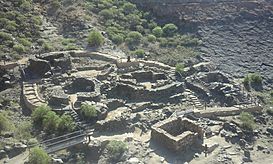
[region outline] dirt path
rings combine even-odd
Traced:
[[[28,150],[23,153],[10,159],[4,159],[0,160],[0,163],[5,163],[4,161],[8,162],[6,163],[9,164],[24,164],[27,160],[28,162],[29,152]]]

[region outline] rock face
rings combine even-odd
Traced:
[[[215,64],[218,69],[236,76],[237,77],[244,77],[246,74],[256,72],[261,73],[267,85],[272,85],[273,80],[272,61],[273,57],[272,55],[273,51],[272,46],[273,42],[271,38],[273,37],[272,27],[273,25],[273,19],[272,1],[243,1],[225,0],[221,1],[203,0],[198,1],[180,0],[162,0],[158,1],[130,0],[137,4],[152,11],[162,19],[170,20],[171,19],[184,30],[184,29],[194,33],[202,39],[202,44],[200,47],[201,56]]]
[[[152,127],[151,139],[159,143],[169,149],[174,151],[183,150],[185,151],[192,146],[197,144],[197,146],[199,142],[203,140],[203,133],[204,135],[203,129],[196,124],[191,121],[187,119],[175,118],[171,119],[165,120],[154,125]]]
[[[27,71],[25,71],[29,73],[27,75],[31,76],[32,77],[44,77],[44,76],[47,72],[51,71],[51,66],[49,62],[45,60],[35,58],[31,58],[30,60],[29,58],[29,66],[27,67]]]

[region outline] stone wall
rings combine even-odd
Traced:
[[[193,122],[187,119],[175,118],[171,118],[158,123],[152,126],[151,139],[155,141],[161,145],[173,151],[185,151],[192,146],[199,144],[197,143],[202,143],[203,137],[203,133],[204,135],[203,129]]]
[[[113,98],[118,98],[125,99],[131,101],[161,101],[166,100],[171,96],[177,93],[181,93],[184,91],[184,87],[182,83],[177,82],[175,83],[170,84],[154,89],[145,89],[142,87],[138,87],[128,84],[119,83],[113,88],[108,92],[108,97]]]
[[[194,115],[198,117],[209,117],[226,116],[238,115],[242,112],[259,113],[261,113],[263,109],[262,106],[258,105],[250,105],[246,106],[243,106],[239,108],[240,107],[227,107],[211,108],[207,108],[207,110],[204,110],[199,112],[195,112]]]

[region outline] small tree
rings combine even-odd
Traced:
[[[162,31],[163,30],[165,36],[173,36],[174,34],[178,29],[176,25],[172,24],[167,24],[163,27]]]
[[[95,106],[87,104],[82,104],[81,107],[81,112],[82,116],[86,119],[91,119],[97,116],[97,112]]]
[[[95,30],[94,30],[90,32],[87,40],[90,46],[94,46],[96,47],[101,46],[104,42],[104,38],[100,32]]]
[[[60,119],[59,126],[58,125],[58,130],[60,133],[67,132],[72,132],[76,127],[75,122],[74,122],[72,117],[68,115],[62,115]]]
[[[30,164],[48,164],[52,163],[51,160],[51,159],[47,153],[42,149],[37,147],[33,148],[30,152],[29,161]]]
[[[240,115],[241,125],[242,128],[246,130],[252,131],[254,129],[255,125],[255,123],[253,115],[250,114],[246,112],[242,112]]]
[[[127,40],[125,40],[128,45],[136,45],[140,44],[141,38],[142,38],[142,34],[136,31],[133,31],[129,33],[126,39]]]
[[[43,130],[48,133],[54,133],[58,128],[60,122],[60,118],[55,112],[51,111],[50,111],[44,116],[43,121]]]
[[[152,30],[153,35],[155,35],[157,37],[161,37],[163,33],[163,31],[161,27],[158,26],[156,27]]]
[[[110,159],[114,160],[118,160],[127,149],[127,147],[126,143],[125,143],[121,141],[113,140],[109,142],[106,146],[107,152],[109,153],[110,157]]]
[[[42,127],[43,123],[43,121],[48,112],[52,110],[49,106],[43,105],[35,109],[31,116],[32,120],[34,125],[40,128]]]

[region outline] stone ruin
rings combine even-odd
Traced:
[[[161,145],[173,151],[185,151],[192,147],[193,146],[200,146],[202,145],[203,137],[204,133],[202,128],[199,125],[188,119],[183,119],[179,117],[177,118],[173,118],[165,120],[156,124],[152,126],[151,139],[155,141]]]
[[[69,114],[73,118],[80,129],[84,129],[92,124],[92,128],[97,132],[115,133],[132,132],[138,127],[144,133],[151,131],[151,140],[173,151],[185,151],[194,146],[201,147],[203,140],[203,128],[189,117],[184,117],[185,113],[181,115],[186,109],[190,109],[193,114],[193,120],[204,117],[209,118],[220,116],[228,116],[240,113],[244,110],[235,106],[242,102],[245,102],[245,96],[239,85],[233,81],[233,79],[222,73],[214,71],[210,63],[206,62],[200,63],[192,66],[186,67],[182,75],[175,74],[175,68],[166,65],[162,63],[133,59],[129,62],[123,60],[113,55],[82,51],[69,51],[65,52],[57,52],[40,55],[30,60],[28,65],[24,68],[25,78],[23,85],[23,96],[26,106],[32,110],[43,104],[47,104],[55,111],[61,114]],[[95,119],[89,122],[81,118],[81,105],[85,103],[95,105],[98,115]],[[250,106],[248,112],[259,111],[263,108]],[[228,108],[222,108],[226,106],[231,106]],[[205,103],[208,108],[204,108]]]

